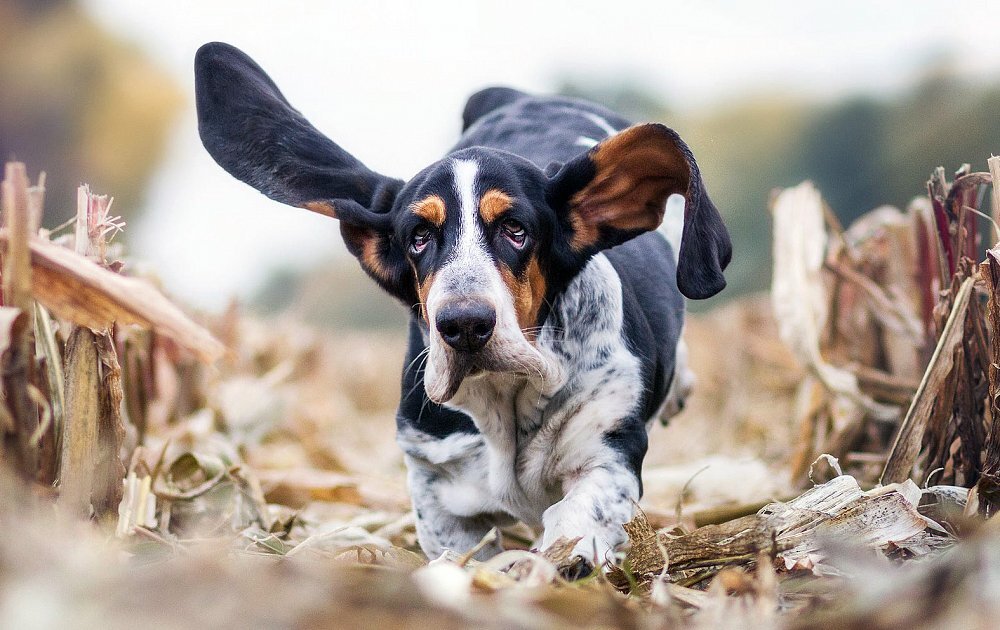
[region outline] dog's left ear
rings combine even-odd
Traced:
[[[563,166],[549,182],[549,202],[560,214],[569,233],[570,248],[585,255],[620,244],[644,232],[657,229],[663,218],[667,198],[672,194],[682,194],[686,199],[683,232],[679,255],[677,282],[682,294],[693,299],[702,299],[717,294],[726,284],[723,271],[731,259],[731,242],[721,216],[705,191],[698,167],[688,147],[674,131],[660,124],[642,124],[628,128],[605,140]]]
[[[404,182],[375,173],[311,125],[285,98],[270,77],[245,53],[227,44],[215,42],[200,47],[195,59],[196,101],[200,136],[205,147],[218,164],[235,177],[277,201],[339,219],[343,238],[348,248],[359,260],[363,269],[384,289],[410,306],[418,301],[403,250],[392,239],[392,206]]]

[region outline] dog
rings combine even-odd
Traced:
[[[480,545],[492,528],[519,520],[540,531],[543,549],[561,537],[579,540],[572,551],[586,567],[605,562],[626,537],[622,524],[631,520],[642,493],[641,470],[652,420],[680,404],[684,365],[677,365],[685,298],[704,299],[723,290],[732,244],[719,212],[708,197],[694,156],[676,132],[660,124],[633,124],[606,108],[575,98],[534,96],[509,88],[489,88],[472,95],[463,111],[463,132],[454,149],[406,182],[375,173],[316,129],[291,106],[268,75],[247,55],[226,43],[208,43],[195,54],[198,131],[206,150],[222,168],[272,199],[338,219],[345,245],[379,286],[412,310],[397,418],[397,441],[404,453],[419,542],[428,557],[478,548],[476,558],[487,558],[503,550],[498,541]],[[683,230],[678,255],[658,230],[670,194],[684,196]]]

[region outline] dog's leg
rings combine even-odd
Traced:
[[[582,471],[571,479],[564,480],[564,487],[567,491],[563,499],[549,507],[543,514],[544,533],[541,547],[546,548],[561,537],[571,538],[582,537],[574,549],[574,553],[597,566],[609,558],[609,552],[627,540],[622,524],[632,519],[636,503],[640,497],[640,484],[634,473],[624,464],[606,463]]]
[[[451,513],[440,499],[444,481],[440,468],[425,463],[407,455],[408,481],[416,518],[416,526],[419,543],[426,556],[432,560],[438,558],[447,549],[462,554],[474,548],[496,524],[489,515],[461,516]],[[474,555],[476,559],[485,560],[501,552],[502,548],[498,540],[485,546]]]
[[[659,418],[660,423],[666,426],[671,418],[679,413],[684,409],[686,400],[693,390],[696,380],[695,375],[689,366],[688,357],[689,351],[682,336],[677,343],[674,375],[665,399],[655,417]]]

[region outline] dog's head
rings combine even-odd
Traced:
[[[245,54],[225,43],[203,45],[196,57],[196,86],[200,136],[211,156],[231,174],[275,200],[340,219],[342,238],[368,274],[385,290],[408,305],[418,307],[427,325],[429,356],[424,378],[427,395],[437,403],[451,399],[465,378],[484,372],[504,372],[547,377],[552,367],[533,342],[535,329],[544,321],[550,299],[568,283],[592,255],[659,226],[668,196],[675,193],[686,196],[685,216],[677,279],[680,290],[690,298],[710,297],[726,286],[722,271],[730,258],[730,240],[717,210],[706,195],[692,154],[676,133],[660,124],[636,125],[613,135],[549,174],[523,159],[502,151],[476,147],[457,152],[419,172],[408,184],[373,172],[317,130],[291,106],[265,72]]]

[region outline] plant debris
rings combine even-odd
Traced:
[[[810,183],[775,194],[774,284],[770,304],[755,296],[691,318],[687,332],[700,381],[689,407],[666,429],[653,429],[643,504],[625,529],[631,544],[593,571],[575,564],[572,539],[536,550],[537,533],[519,525],[490,533],[482,545],[500,537],[508,551],[482,563],[461,549],[427,560],[419,550],[399,452],[392,443],[393,387],[401,356],[372,350],[371,340],[347,333],[325,336],[295,321],[262,322],[233,309],[198,323],[120,261],[108,240],[125,226],[111,215],[111,202],[81,186],[75,230],[63,237],[39,230],[45,181],[32,186],[22,165],[8,165],[2,190],[0,360],[4,366],[0,495],[0,627],[63,627],[70,617],[78,627],[350,627],[483,628],[960,627],[982,625],[1000,613],[1000,529],[992,519],[1000,499],[1000,433],[993,425],[1000,404],[998,258],[993,228],[980,219],[993,178],[963,166],[951,182],[935,170],[926,197],[902,211],[883,206],[843,229]],[[670,458],[696,444],[704,450],[678,464]]]

